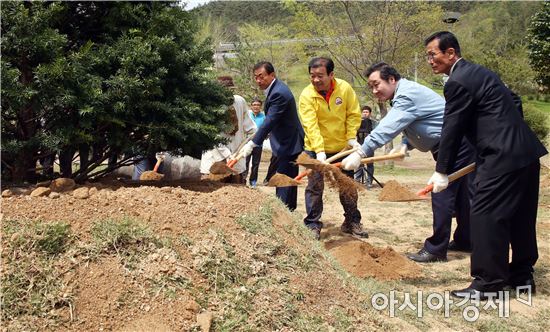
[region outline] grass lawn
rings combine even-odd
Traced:
[[[523,101],[526,103],[532,105],[541,111],[543,111],[546,115],[550,116],[550,102],[546,102],[538,100],[532,100],[530,101]]]

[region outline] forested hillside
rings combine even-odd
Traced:
[[[533,15],[542,8],[544,2],[441,2],[419,3],[324,1],[309,2],[235,1],[213,1],[193,10],[203,26],[203,33],[210,36],[213,45],[223,42],[240,42],[240,58],[230,64],[231,70],[246,75],[246,63],[261,59],[271,60],[283,75],[287,75],[296,64],[305,64],[312,55],[329,55],[335,60],[340,76],[360,84],[364,79],[361,72],[371,63],[382,60],[392,63],[406,75],[412,78],[416,74],[419,79],[436,84],[440,79],[431,73],[423,58],[423,40],[429,33],[439,30],[452,30],[459,38],[466,58],[486,66],[499,73],[505,82],[521,94],[535,94],[538,88],[534,81],[535,71],[529,66],[528,51],[529,40],[526,36]],[[461,15],[455,24],[444,23],[443,20],[449,12],[457,12]],[[300,40],[291,43],[277,44],[271,41],[284,39]],[[252,82],[241,82],[241,88],[253,87]]]

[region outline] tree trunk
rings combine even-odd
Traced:
[[[36,147],[31,147],[27,142],[36,135],[38,124],[33,106],[34,100],[32,100],[20,110],[17,115],[17,126],[16,135],[18,140],[27,146],[22,148],[14,158],[14,162],[12,176],[14,182],[20,182],[27,181],[32,182],[36,180],[36,156],[38,151]],[[27,86],[32,84],[33,77],[33,73],[28,63],[28,59],[25,58],[21,60],[21,73],[20,80],[23,86]]]
[[[32,183],[36,182],[37,178],[36,169],[36,161],[33,156],[34,155],[32,151],[21,150],[19,154],[15,157],[12,174],[12,179],[14,183],[20,183],[27,182]]]

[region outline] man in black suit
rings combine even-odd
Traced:
[[[377,121],[371,119],[371,114],[372,110],[370,106],[364,105],[361,109],[362,117],[361,124],[357,132],[357,139],[358,143],[362,145],[365,139],[372,131],[377,124]],[[355,171],[354,175],[354,179],[359,182],[365,177],[364,173],[367,172],[366,181],[366,185],[368,189],[372,188],[373,177],[374,171],[374,163],[369,163],[371,164],[363,165]],[[374,154],[367,154],[367,157],[372,157]]]
[[[270,141],[272,152],[278,159],[277,172],[293,178],[298,175],[298,166],[294,163],[298,155],[303,151],[304,139],[304,132],[299,120],[294,96],[286,84],[276,78],[274,67],[270,62],[259,62],[254,66],[253,71],[256,82],[266,95],[264,110],[266,117],[263,123],[257,131],[253,139],[243,147],[243,151],[246,156],[250,155],[255,146],[261,146],[262,143],[271,132]],[[297,186],[289,187],[277,187],[276,192],[276,196],[284,202],[290,210],[295,210],[297,203]]]
[[[534,293],[533,267],[538,257],[535,226],[537,213],[540,166],[539,158],[548,152],[524,121],[520,111],[514,102],[513,94],[503,83],[496,74],[485,68],[462,59],[459,44],[455,36],[449,32],[443,31],[435,33],[426,39],[425,44],[428,61],[434,73],[450,75],[444,89],[446,104],[436,169],[429,182],[434,185],[434,192],[440,192],[448,186],[448,174],[455,162],[460,144],[464,136],[474,145],[476,152],[476,176],[474,182],[474,194],[471,209],[471,239],[472,243],[471,274],[474,279],[469,287],[451,292],[454,297],[486,298],[488,294],[500,291],[506,286],[516,287],[517,291],[528,290]],[[512,248],[512,260],[509,264],[509,248],[510,244]]]

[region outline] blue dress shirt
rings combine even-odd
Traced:
[[[362,146],[363,151],[369,156],[378,148],[388,143],[400,133],[403,132],[407,138],[409,145],[423,152],[431,151],[433,152],[437,149],[441,134],[445,104],[445,99],[432,90],[420,84],[402,78],[398,82],[391,105],[391,109],[370,134],[366,138]]]

